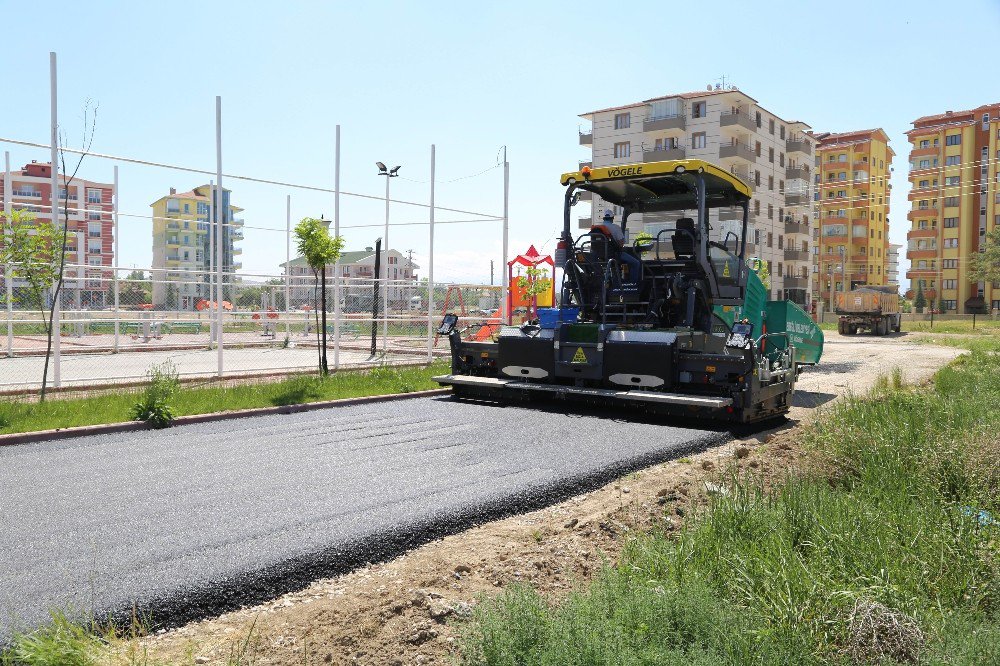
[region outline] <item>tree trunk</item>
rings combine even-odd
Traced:
[[[326,273],[325,266],[321,273],[321,307],[322,311],[321,316],[321,372],[324,377],[328,374],[327,347],[327,325],[326,288]]]

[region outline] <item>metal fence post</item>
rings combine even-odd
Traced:
[[[7,357],[13,357],[13,282],[11,275],[12,266],[8,263],[4,268],[4,278],[6,294],[7,326]],[[5,163],[3,209],[6,222],[5,227],[5,235],[10,237],[11,201],[11,189],[10,156],[9,151],[5,151]]]
[[[436,146],[432,143],[431,148],[430,191],[429,226],[428,286],[428,310],[427,333],[427,355],[428,363],[433,362],[433,350],[434,342],[433,325],[434,303],[434,234],[435,212],[435,179],[436,157]]]
[[[58,125],[57,102],[57,61],[55,52],[50,52],[50,113],[51,117],[50,138],[51,180],[50,203],[50,215],[54,227],[58,222]],[[57,388],[61,387],[61,325],[60,321],[61,295],[52,290],[53,306],[51,322],[51,331],[53,339],[53,386]],[[57,278],[57,282],[62,282],[62,270]]]
[[[508,298],[510,287],[508,280],[508,266],[507,266],[509,250],[509,164],[506,153],[506,147],[504,147],[504,175],[503,198],[503,216],[502,263],[501,267],[503,292],[501,296],[501,322],[510,323],[512,314],[509,307]]]
[[[285,297],[286,338],[290,340],[290,282],[291,260],[291,230],[290,226],[291,220],[291,194],[286,195],[286,256],[284,289]]]
[[[114,172],[113,208],[114,230],[114,270],[113,274],[114,302],[114,353],[118,353],[119,349],[120,323],[120,301],[119,268],[121,259],[120,250],[119,202],[119,183],[118,166],[114,165]]]
[[[221,96],[216,96],[216,137],[217,171],[216,175],[217,185],[217,190],[215,211],[216,215],[216,264],[218,285],[216,303],[216,318],[218,339],[217,350],[217,367],[218,377],[222,378],[224,373],[223,332],[223,273],[222,269],[223,259],[223,242],[222,225],[229,215],[223,204],[222,169],[222,140],[221,136],[222,118],[222,109]]]
[[[339,254],[334,264],[334,370],[340,370],[341,325],[341,279]],[[339,123],[336,127],[335,142],[335,172],[334,213],[334,237],[339,239],[340,233],[340,181],[341,159],[341,128]]]

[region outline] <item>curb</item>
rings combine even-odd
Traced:
[[[282,406],[256,408],[176,417],[171,427],[221,421],[258,416],[289,414],[332,408],[443,395],[450,393],[451,388],[442,388],[406,393],[365,396]],[[77,437],[126,432],[153,430],[146,423],[133,421],[120,423],[73,427],[60,429],[0,435],[0,447],[66,439]]]

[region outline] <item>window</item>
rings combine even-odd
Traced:
[[[783,249],[784,242],[783,240],[783,236],[782,234],[778,234],[777,238],[778,242],[778,249]]]
[[[987,112],[982,115],[982,131],[988,131],[989,129],[990,116]]]
[[[98,203],[98,204],[102,202],[101,197],[102,191],[98,189],[87,188],[87,202],[90,203]]]
[[[767,241],[767,246],[769,247],[773,247],[773,232],[768,232]]]
[[[693,134],[692,135],[692,148],[705,148],[707,144],[706,132],[698,132]]]
[[[786,133],[786,129],[784,125],[781,125],[779,129],[779,135],[780,139],[785,139]]]
[[[630,144],[631,143],[627,142],[614,143],[614,158],[626,158],[630,157]]]
[[[190,204],[186,202],[185,202],[183,206],[184,211],[185,215],[190,213]]]
[[[942,268],[951,269],[957,269],[958,265],[958,259],[942,259]]]
[[[758,110],[755,114],[755,121],[757,129],[762,127],[762,118],[761,114]]]
[[[961,134],[952,134],[946,136],[945,145],[961,145]]]
[[[761,211],[761,207],[760,202],[759,200],[755,200],[754,203],[754,214],[759,216]]]
[[[945,178],[945,186],[955,186],[960,185],[960,176],[950,176]]]
[[[774,177],[772,176],[768,176],[768,189],[772,191],[774,190]]]
[[[761,142],[756,140],[755,145],[755,156],[760,157],[762,153],[762,149]]]
[[[842,153],[837,156],[837,161],[841,163],[846,163],[847,161],[847,155],[846,153]]]
[[[209,211],[209,207],[207,203],[203,202],[197,202],[197,215],[207,215]]]
[[[944,198],[944,206],[949,207],[955,207],[959,206],[959,196],[950,196]]]
[[[779,193],[784,193],[785,191],[785,182],[782,178],[779,181]]]
[[[755,186],[759,187],[761,184],[761,175],[759,170],[755,170],[754,175],[754,180]]]
[[[773,220],[774,208],[772,204],[768,204],[768,211],[767,215],[768,219],[769,219]]]
[[[626,112],[627,113],[619,113],[614,116],[614,128],[617,130],[630,128],[630,113]]]
[[[961,156],[957,155],[952,156],[947,156],[945,159],[945,166],[952,166],[959,165],[961,160]]]
[[[783,152],[779,152],[779,166],[785,166],[785,155]]]
[[[88,237],[93,238],[99,238],[101,234],[101,224],[98,222],[88,222]]]
[[[943,220],[943,228],[957,228],[958,224],[958,217],[945,217]]]
[[[101,220],[101,209],[99,208],[88,207],[87,212],[87,220]]]
[[[769,133],[772,135],[776,134],[775,133],[775,123],[774,119],[770,119],[769,122]]]
[[[774,161],[774,149],[773,147],[769,148],[768,157],[768,161],[771,163],[775,162]]]
[[[944,241],[944,248],[958,248],[958,238],[954,238],[948,239],[947,237]]]
[[[692,118],[701,118],[706,117],[707,113],[707,102],[703,101],[699,102],[692,103]]]
[[[942,289],[957,289],[957,280],[953,279],[943,279],[942,282]]]
[[[171,212],[176,213],[180,212],[179,201],[174,199],[168,199],[167,204],[167,212],[169,213]]]

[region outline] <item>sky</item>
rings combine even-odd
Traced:
[[[499,216],[503,208],[503,148],[510,163],[510,256],[533,245],[550,252],[561,224],[562,192],[557,177],[590,155],[578,142],[579,113],[672,93],[700,90],[725,78],[782,118],[803,120],[820,132],[884,127],[895,153],[890,240],[905,244],[908,146],[904,134],[915,117],[1000,101],[1000,77],[995,49],[1000,22],[1000,0],[981,0],[817,3],[799,1],[715,3],[646,2],[579,4],[527,2],[282,2],[57,2],[58,21],[8,0],[0,0],[2,15],[13,18],[4,35],[5,102],[0,107],[0,138],[46,143],[49,135],[49,51],[58,53],[60,125],[71,147],[82,141],[82,112],[88,101],[98,107],[94,152],[215,171],[215,97],[223,97],[223,173],[332,189],[336,124],[342,130],[341,189],[382,198],[385,186],[373,163],[403,166],[391,184],[393,200],[429,201],[430,145],[436,145],[436,205]],[[285,257],[286,196],[290,195],[293,222],[305,216],[334,216],[333,194],[228,179],[234,203],[244,208],[243,274],[276,275]],[[151,254],[150,204],[174,187],[185,192],[210,177],[168,169],[120,164],[121,266],[149,266]],[[435,280],[489,282],[491,259],[500,282],[502,225],[495,221],[435,225]],[[426,268],[429,228],[427,208],[392,204],[389,244]],[[383,234],[384,202],[345,196],[341,201],[341,223],[348,249],[363,249]],[[114,162],[87,156],[79,174],[90,180],[111,182]],[[48,151],[7,144],[14,169],[33,159],[48,161]],[[437,211],[436,221],[469,220],[470,215]]]

